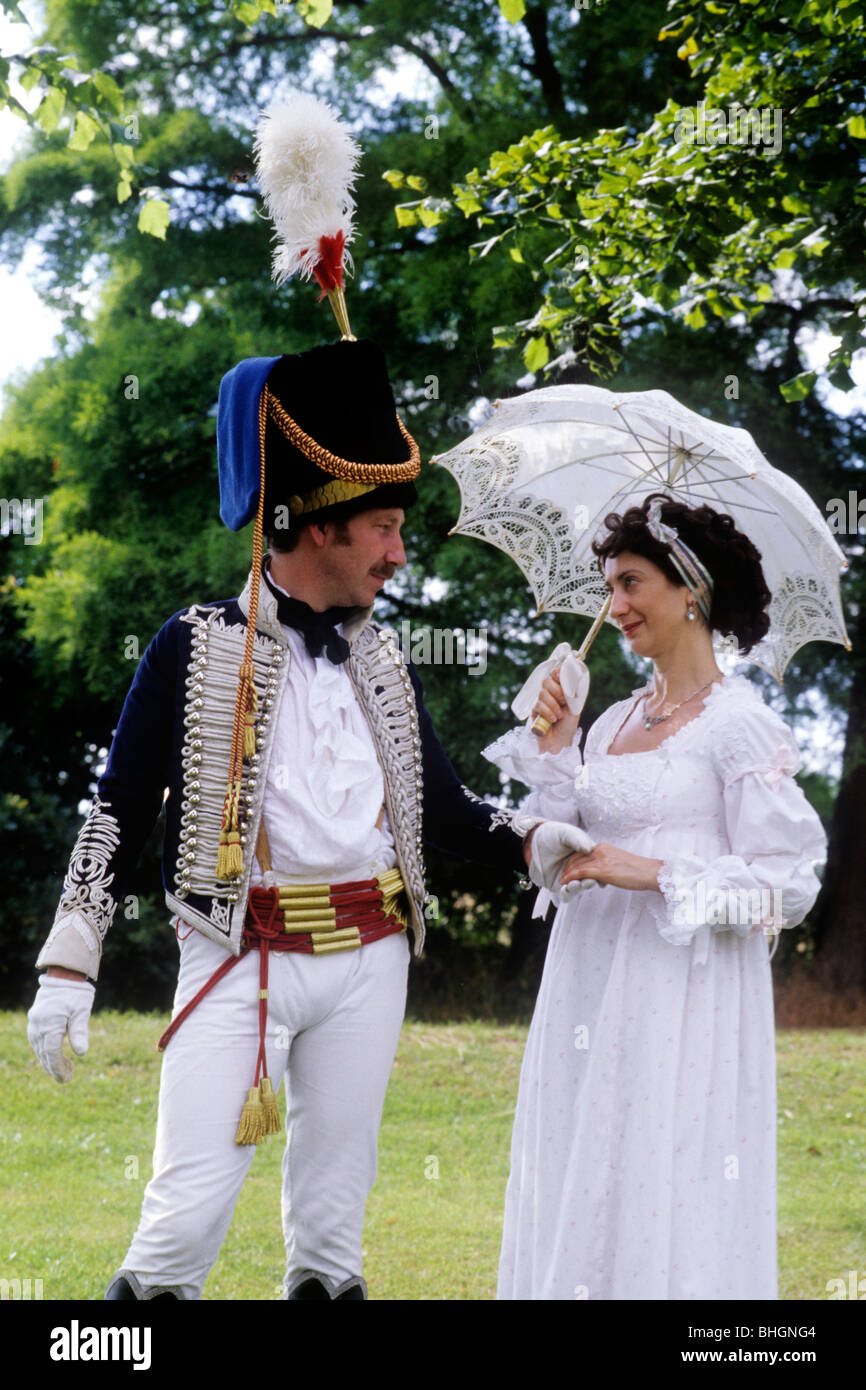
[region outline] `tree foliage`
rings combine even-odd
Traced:
[[[153,186],[144,184],[135,142],[139,139],[138,112],[130,107],[127,96],[130,67],[135,67],[135,50],[148,41],[135,35],[148,15],[139,12],[123,17],[122,8],[112,7],[112,19],[121,24],[116,47],[109,42],[113,30],[100,22],[105,14],[96,5],[48,2],[48,28],[42,43],[10,57],[0,56],[0,108],[5,107],[48,136],[56,132],[65,139],[66,147],[73,155],[90,151],[114,189],[120,205],[138,192],[137,229],[163,240],[169,223],[170,207]],[[222,15],[239,32],[267,16],[279,16],[277,0],[231,0],[230,12]],[[332,0],[284,0],[283,12],[293,3],[295,15],[315,30],[324,24],[333,9]],[[191,29],[212,21],[210,0],[191,0]],[[16,0],[0,0],[0,7],[11,19],[28,23]],[[28,106],[15,94],[15,86],[39,99]]]
[[[79,72],[107,74],[122,92],[122,119],[134,116],[127,194],[119,199],[117,154],[101,130],[81,148],[70,146],[71,123],[32,127],[29,147],[0,183],[0,251],[11,261],[38,242],[43,292],[66,322],[56,358],[14,389],[0,428],[0,492],[45,500],[45,539],[38,547],[6,535],[0,647],[21,665],[20,701],[4,708],[3,736],[16,755],[0,771],[3,824],[21,856],[6,920],[27,919],[14,959],[22,965],[48,926],[81,802],[101,762],[138,654],[166,616],[186,604],[236,594],[249,566],[249,537],[229,535],[218,521],[213,417],[219,377],[241,357],[304,350],[334,333],[309,286],[292,283],[275,292],[269,278],[269,228],[261,218],[250,152],[257,111],[283,82],[294,81],[334,102],[364,146],[349,306],[354,331],[384,346],[399,407],[428,459],[467,433],[470,408],[514,390],[527,365],[516,345],[536,344],[529,364],[567,380],[616,364],[622,390],[663,385],[687,404],[752,430],[760,446],[820,498],[844,495],[860,442],[857,421],[831,416],[814,393],[785,405],[779,386],[800,372],[798,332],[808,322],[840,323],[851,299],[857,238],[854,180],[830,166],[823,127],[779,159],[840,188],[801,191],[808,213],[779,207],[776,167],[760,150],[684,150],[681,168],[660,135],[710,82],[700,67],[715,30],[698,15],[697,52],[678,58],[684,39],[657,39],[672,19],[661,0],[580,8],[556,1],[501,10],[497,0],[450,0],[430,9],[402,0],[280,6],[250,1],[229,11],[195,0],[132,10],[114,0],[49,0],[41,46],[75,54]],[[425,463],[420,505],[408,518],[410,563],[379,612],[397,626],[486,630],[486,671],[432,664],[419,670],[440,736],[466,782],[484,794],[504,790],[479,750],[512,722],[507,705],[532,664],[557,640],[579,638],[585,624],[560,615],[532,619],[526,581],[496,550],[448,534],[459,505],[453,479]],[[431,881],[444,909],[432,950],[449,971],[475,942],[496,960],[515,911],[514,882],[430,855]],[[164,1002],[175,958],[146,952],[160,909],[154,842],[131,889],[141,909],[115,929],[125,979],[146,981],[130,1002]],[[790,714],[812,686],[843,712],[852,695],[851,665],[818,644],[799,654],[789,678]],[[594,644],[588,721],[639,681],[609,629]],[[830,245],[777,269],[771,259],[793,246],[790,223],[835,209]],[[740,203],[765,217],[767,240],[749,281]],[[639,143],[657,183],[634,198],[604,177],[640,187],[633,151]],[[141,235],[141,206],[168,206],[164,237]],[[841,159],[860,137],[846,128],[826,137]],[[725,7],[734,35],[753,43],[744,20]],[[412,215],[394,219],[394,187]],[[662,258],[662,269],[643,266],[640,251]],[[731,372],[742,384],[736,397],[724,393]],[[844,84],[850,43],[839,39]],[[100,87],[72,87],[96,103]],[[527,926],[517,943],[544,940]],[[847,251],[836,255],[844,215]]]
[[[866,15],[856,0],[829,7],[818,0],[740,1],[695,5],[692,0],[674,0],[657,40],[673,45],[691,73],[683,96],[670,95],[647,121],[620,109],[618,125],[569,138],[559,125],[548,124],[497,151],[448,190],[402,203],[396,210],[399,225],[430,224],[461,212],[478,226],[477,255],[508,254],[533,276],[539,303],[531,317],[497,328],[496,346],[521,344],[527,368],[557,372],[575,360],[608,375],[620,361],[631,330],[656,312],[671,313],[699,332],[710,323],[740,315],[760,330],[780,310],[787,313],[793,335],[805,321],[820,324],[839,337],[828,368],[832,385],[849,390],[851,356],[863,342],[866,301],[860,281],[866,246],[863,170],[866,153]],[[814,385],[815,372],[800,371],[779,386],[787,400],[799,400]],[[586,16],[586,25],[607,30],[612,9],[604,5]],[[400,169],[388,175],[395,188],[406,186]]]

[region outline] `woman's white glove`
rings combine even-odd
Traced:
[[[558,644],[551,656],[536,666],[512,702],[511,707],[518,719],[525,720],[530,717],[533,708],[538,700],[544,680],[559,668],[561,688],[570,713],[578,718],[582,712],[589,689],[589,673],[585,664],[566,642]]]
[[[71,1047],[78,1056],[82,1056],[89,1050],[88,1023],[95,995],[95,989],[92,983],[42,974],[36,999],[28,1014],[28,1039],[43,1069],[59,1083],[69,1082],[74,1070],[71,1060],[62,1052],[63,1037],[68,1034]]]
[[[558,902],[567,902],[583,889],[597,885],[593,879],[573,880],[563,886],[559,880],[569,858],[576,852],[588,852],[595,846],[583,830],[564,822],[546,821],[536,827],[532,837],[529,875],[533,883],[547,890]]]

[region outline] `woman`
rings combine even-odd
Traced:
[[[609,534],[592,545],[612,596],[610,612],[636,654],[653,662],[653,679],[600,716],[588,733],[583,758],[557,675],[546,678],[534,712],[552,725],[543,738],[515,729],[485,751],[492,762],[534,789],[524,809],[579,825],[595,846],[568,859],[541,985],[523,1063],[512,1145],[498,1296],[504,1299],[776,1299],[776,1259],[774,1022],[767,937],[802,921],[820,890],[814,867],[825,858],[826,841],[819,819],[792,778],[800,763],[790,730],[744,677],[724,677],[714,659],[711,632],[732,633],[745,653],[768,631],[766,587],[757,550],[728,516],[656,496],[605,521]]]

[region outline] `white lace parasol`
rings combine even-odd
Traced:
[[[538,608],[597,617],[608,594],[590,546],[608,512],[621,512],[659,490],[692,507],[704,504],[729,514],[758,548],[771,597],[769,633],[744,659],[773,674],[779,682],[793,654],[811,639],[837,642],[849,648],[839,590],[840,573],[848,565],[822,514],[799,484],[769,464],[747,431],[717,423],[688,409],[663,390],[623,394],[592,386],[567,385],[543,388],[497,403],[491,420],[436,461],[450,470],[460,486],[462,507],[454,532],[479,537],[503,550],[520,566],[531,586]],[[724,652],[731,644],[717,634],[714,643]]]

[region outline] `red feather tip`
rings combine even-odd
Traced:
[[[319,240],[320,257],[312,272],[322,290],[322,298],[331,290],[343,288],[343,260],[345,244],[345,234],[340,229],[333,238],[324,234]]]

